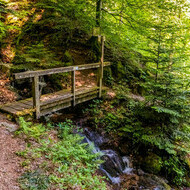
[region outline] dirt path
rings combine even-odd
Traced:
[[[17,182],[18,177],[21,175],[22,171],[20,164],[22,160],[22,159],[15,154],[15,153],[24,149],[25,145],[24,141],[18,138],[14,137],[12,133],[9,131],[15,130],[16,126],[16,125],[10,122],[2,115],[0,115],[0,190],[20,190],[19,186]]]

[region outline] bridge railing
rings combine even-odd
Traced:
[[[81,65],[64,67],[50,69],[33,71],[28,71],[14,74],[15,78],[15,79],[19,79],[32,78],[33,84],[32,83],[33,99],[33,108],[35,109],[36,113],[36,118],[39,118],[40,116],[40,95],[41,97],[40,90],[40,83],[39,78],[42,76],[55,74],[68,72],[72,72],[72,90],[73,102],[73,106],[75,106],[75,96],[76,92],[75,88],[76,86],[75,82],[76,76],[76,71],[79,71],[89,69],[93,69],[98,68],[99,72],[98,73],[98,77],[99,97],[103,96],[102,95],[102,88],[103,70],[104,66],[108,66],[111,64],[108,62],[104,62],[104,43],[105,39],[104,36],[101,36],[101,59],[99,63],[94,63]]]
[[[40,95],[41,97],[40,90],[40,83],[39,78],[42,76],[55,74],[67,72],[72,72],[72,86],[73,102],[73,106],[75,106],[75,94],[76,90],[75,89],[76,85],[75,82],[76,76],[76,71],[79,71],[89,69],[95,69],[95,68],[99,69],[98,76],[99,97],[101,97],[102,91],[102,80],[103,76],[102,67],[108,66],[111,64],[108,62],[103,62],[103,64],[99,63],[95,63],[82,65],[73,66],[56,68],[52,69],[42,70],[32,71],[28,71],[14,74],[15,79],[21,79],[32,78],[32,82],[33,100],[33,107],[36,111],[36,117],[39,118],[40,114]]]

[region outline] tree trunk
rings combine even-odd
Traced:
[[[96,27],[100,27],[101,15],[101,14],[102,10],[101,12],[102,6],[102,0],[97,0],[96,7]]]

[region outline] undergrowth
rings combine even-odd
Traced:
[[[123,82],[114,86],[113,89],[116,94],[115,97],[104,102],[97,100],[85,110],[86,115],[90,118],[92,124],[97,128],[102,129],[110,135],[111,134],[116,137],[120,136],[120,143],[126,142],[125,143],[132,147],[130,153],[139,158],[140,156],[141,160],[138,164],[144,169],[151,167],[150,165],[143,168],[147,158],[149,158],[154,162],[155,153],[159,159],[159,170],[156,168],[149,168],[149,172],[162,175],[169,179],[171,183],[181,187],[183,185],[190,186],[189,174],[190,168],[189,162],[187,157],[190,151],[190,129],[188,121],[188,106],[185,105],[185,102],[179,102],[180,99],[175,95],[176,100],[166,99],[167,104],[164,104],[164,96],[162,100],[155,102],[154,95],[149,93],[143,101],[142,97],[141,100],[135,99],[127,86],[127,83]],[[155,166],[156,160],[152,165]],[[117,148],[123,145],[119,144]],[[148,155],[153,155],[152,158]],[[147,161],[148,164],[151,161]]]
[[[102,177],[95,174],[98,168],[102,161],[98,159],[99,154],[92,154],[91,149],[93,147],[88,147],[86,143],[81,143],[84,138],[79,135],[73,133],[74,127],[71,121],[61,123],[56,126],[52,126],[51,124],[44,126],[41,124],[34,124],[30,122],[25,122],[23,118],[20,118],[20,130],[16,133],[26,139],[27,145],[26,150],[16,153],[24,158],[22,165],[25,169],[25,172],[22,176],[19,181],[22,189],[43,190],[51,188],[66,189],[75,189],[102,190],[106,189],[106,185]]]

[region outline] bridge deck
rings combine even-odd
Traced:
[[[59,110],[72,106],[73,102],[73,93],[71,93],[71,90],[63,90],[50,94],[42,95],[40,99],[40,116],[42,116]],[[15,116],[21,116],[29,114],[33,114],[35,111],[35,109],[33,109],[33,101],[32,97],[27,99],[18,101],[3,105],[0,108],[1,111],[11,114]],[[95,87],[91,88],[84,88],[76,89],[75,100],[75,104],[78,104],[95,98],[98,97],[99,88],[98,87]]]

